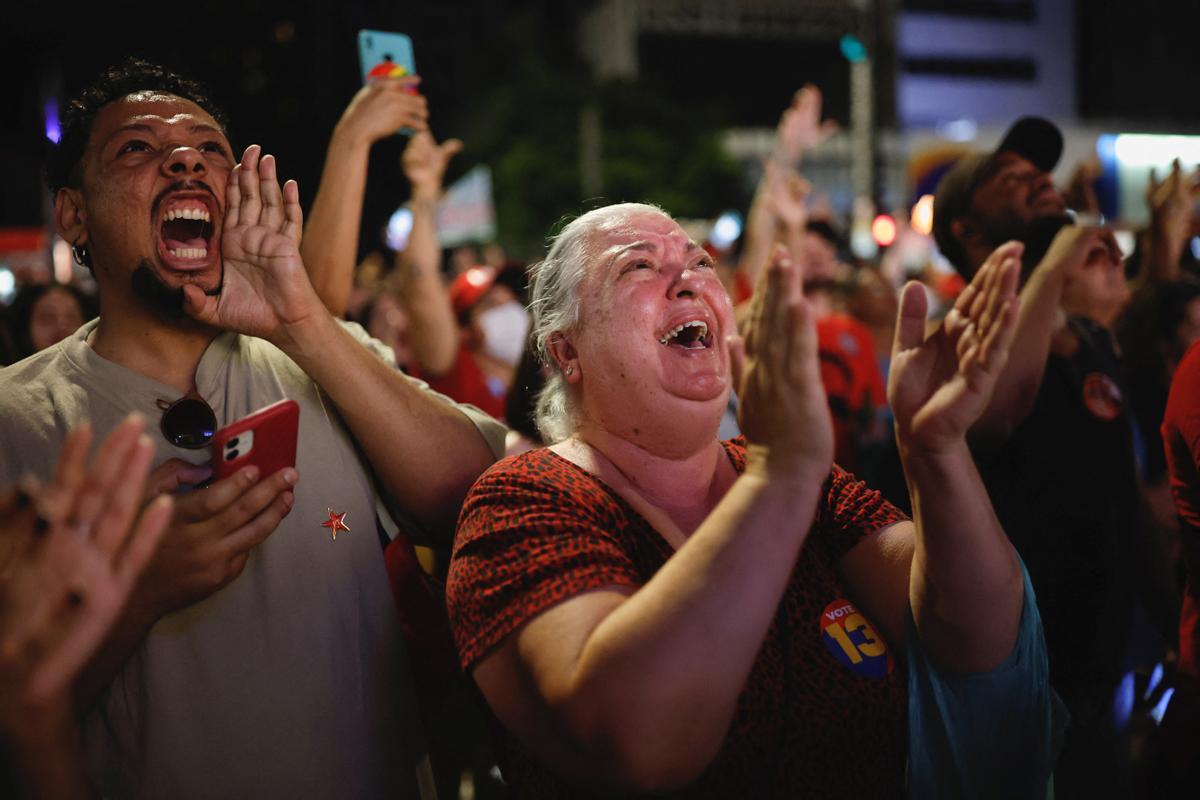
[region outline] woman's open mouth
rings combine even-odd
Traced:
[[[708,324],[702,320],[696,319],[684,322],[671,329],[659,338],[659,342],[665,346],[682,348],[688,350],[703,350],[712,347],[714,337],[710,334]]]

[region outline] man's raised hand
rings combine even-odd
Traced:
[[[218,295],[207,295],[193,284],[184,287],[186,311],[198,320],[216,327],[263,338],[278,344],[289,337],[289,329],[324,310],[306,275],[299,249],[303,220],[296,181],[290,180],[281,189],[277,180],[275,158],[270,155],[262,156],[259,145],[250,145],[229,178],[224,226],[221,244],[223,264],[222,284]]]

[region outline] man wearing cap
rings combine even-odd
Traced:
[[[1015,122],[993,152],[965,155],[939,183],[935,197],[933,226],[935,239],[942,253],[968,281],[987,257],[1000,245],[1010,240],[1025,241],[1034,226],[1066,220],[1066,206],[1050,175],[1061,156],[1063,145],[1062,135],[1053,123],[1039,117],[1024,117]]]
[[[1052,683],[1064,700],[1073,718],[1056,774],[1057,797],[1121,796],[1128,777],[1127,749],[1113,723],[1114,694],[1121,678],[1133,616],[1137,563],[1146,550],[1140,529],[1136,463],[1122,371],[1110,329],[1128,298],[1120,252],[1110,231],[1104,228],[1071,225],[1064,200],[1049,177],[1062,152],[1062,136],[1049,121],[1027,116],[1013,125],[994,152],[966,156],[943,179],[935,196],[934,233],[940,250],[967,279],[991,256],[1021,255],[1024,266],[1017,332],[1008,365],[997,386],[996,397],[973,433],[984,478],[1001,522],[1029,569],[1045,624]]]

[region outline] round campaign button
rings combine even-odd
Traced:
[[[1105,421],[1111,421],[1117,418],[1122,408],[1122,396],[1120,390],[1112,379],[1106,374],[1099,372],[1092,372],[1085,377],[1083,385],[1083,400],[1085,405],[1094,416]]]
[[[883,638],[850,601],[840,598],[829,604],[822,613],[819,622],[822,639],[831,655],[858,676],[869,678],[882,678],[890,675],[894,668],[894,661]]]

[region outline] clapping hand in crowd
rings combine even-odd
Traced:
[[[144,422],[137,414],[128,416],[100,445],[89,467],[87,455],[93,436],[89,426],[78,427],[66,437],[52,482],[42,487],[30,479],[0,495],[0,532],[5,548],[0,571],[0,727],[19,758],[28,790],[39,796],[80,796],[88,792],[80,770],[72,722],[72,689],[78,676],[111,631],[171,520],[173,498],[161,495],[143,508],[143,487],[154,451],[153,443],[142,433]]]

